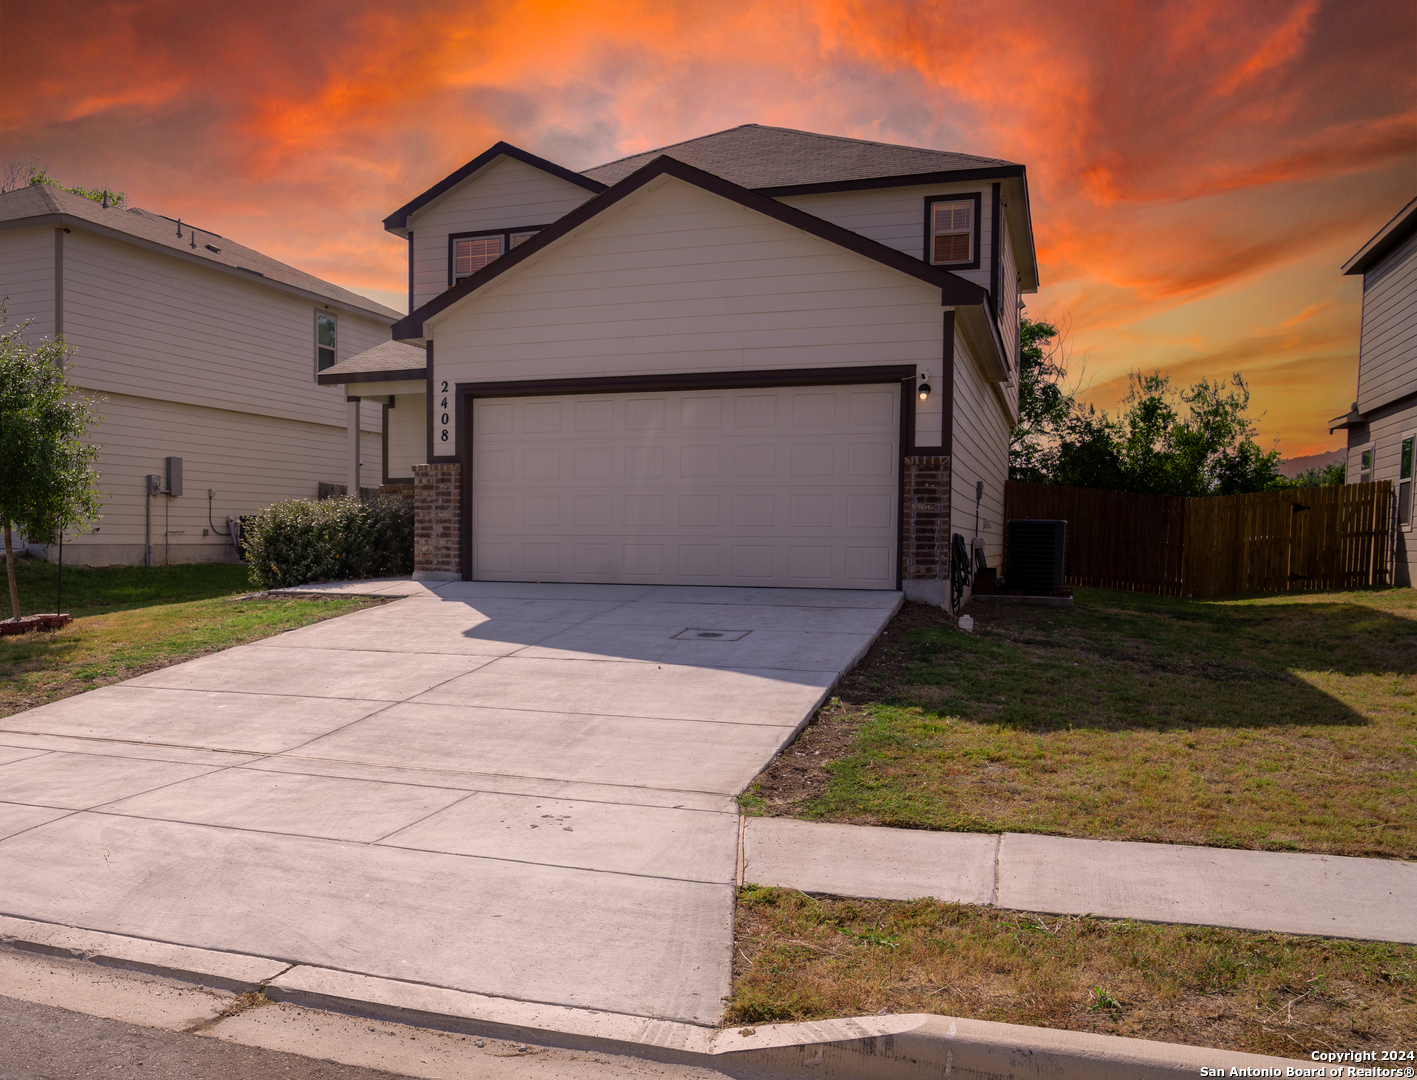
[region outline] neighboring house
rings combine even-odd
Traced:
[[[894,589],[937,602],[947,601],[949,534],[980,535],[992,565],[1000,558],[1009,430],[1016,418],[1020,296],[1039,284],[1024,166],[996,159],[748,125],[577,172],[500,142],[386,218],[384,228],[409,239],[410,314],[392,328],[395,342],[322,372],[319,380],[388,404],[390,476],[417,477],[417,577],[430,578]]]
[[[1330,430],[1346,429],[1348,438],[1347,483],[1391,480],[1396,494],[1396,547],[1394,584],[1411,585],[1417,572],[1417,539],[1413,530],[1414,447],[1417,443],[1417,201],[1413,200],[1349,260],[1342,272],[1364,276],[1356,400],[1348,414],[1334,420]]]
[[[32,338],[61,334],[73,351],[69,375],[78,386],[102,399],[93,441],[99,444],[103,515],[92,533],[65,536],[64,560],[84,564],[142,564],[151,546],[153,564],[235,558],[226,533],[226,518],[251,513],[273,500],[316,496],[319,481],[349,482],[350,432],[364,431],[365,456],[373,465],[380,446],[382,416],[377,406],[347,406],[342,392],[318,385],[316,372],[385,340],[399,313],[190,224],[140,210],[110,207],[45,184],[0,194],[0,289],[10,324],[30,320]],[[182,458],[181,495],[147,494],[148,475],[167,476],[167,458]]]

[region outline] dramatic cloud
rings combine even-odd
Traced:
[[[27,5],[1,0],[0,137],[6,158],[38,157],[66,182],[122,188],[135,204],[193,221],[336,281],[393,302],[402,288],[405,246],[378,226],[385,214],[501,137],[576,169],[748,121],[993,155],[1027,164],[1044,287],[1030,302],[1031,313],[1069,319],[1073,355],[1086,359],[1092,399],[1114,404],[1131,367],[1167,368],[1179,382],[1241,370],[1251,379],[1267,435],[1291,455],[1336,445],[1323,422],[1352,401],[1360,288],[1337,269],[1417,188],[1417,74],[1412,59],[1417,13],[1407,0],[1356,5],[1308,0],[1197,1],[1167,5],[1031,0],[1008,6],[901,0],[726,0],[718,5],[617,0],[589,6],[558,0],[411,0],[401,5],[303,0],[222,5],[169,0]]]

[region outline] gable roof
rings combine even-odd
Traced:
[[[1021,175],[1022,166],[1005,160],[751,124],[744,125],[586,169],[583,176],[608,184],[615,184],[661,155],[666,155],[745,188],[775,195],[794,193],[797,188],[864,180],[910,177],[926,183],[937,174],[1005,170],[998,175]]]
[[[151,250],[162,251],[249,280],[260,281],[391,323],[401,317],[400,313],[363,296],[323,280],[207,230],[138,208],[105,207],[91,199],[45,184],[34,184],[0,194],[0,229],[51,224],[79,228],[134,243]]]
[[[609,189],[587,201],[527,241],[498,258],[394,324],[391,336],[404,340],[423,338],[425,321],[448,308],[594,218],[659,176],[669,175],[940,288],[943,305],[975,305],[989,302],[986,288],[847,229],[737,185],[668,156],[659,156]]]
[[[383,223],[385,230],[393,232],[406,231],[408,218],[419,210],[502,156],[510,157],[595,193],[605,191],[607,184],[574,172],[546,159],[530,153],[504,141],[499,142],[444,178],[384,219]]]
[[[1342,268],[1343,275],[1361,274],[1379,263],[1417,231],[1417,198],[1414,198],[1352,257]]]

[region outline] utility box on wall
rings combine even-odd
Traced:
[[[181,496],[183,492],[183,459],[179,457],[168,456],[165,460],[166,466],[166,494],[170,496]]]

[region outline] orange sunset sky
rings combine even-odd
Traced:
[[[1068,322],[1072,359],[1086,365],[1084,398],[1112,407],[1125,389],[1127,370],[1163,368],[1182,384],[1239,370],[1252,382],[1263,442],[1292,457],[1341,445],[1326,424],[1353,400],[1362,286],[1338,267],[1417,192],[1417,8],[1411,0],[1125,3],[1106,0],[738,2],[697,3],[421,0],[381,6],[361,0],[46,2],[0,0],[0,159],[38,158],[63,182],[125,190],[132,204],[190,221],[401,309],[405,306],[406,243],[382,231],[381,218],[500,138],[576,169],[750,121],[1005,158],[1027,165],[1043,286],[1029,301],[1030,314]]]

